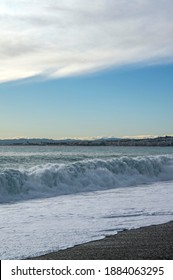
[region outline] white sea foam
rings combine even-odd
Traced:
[[[133,157],[127,156],[108,159],[94,159],[78,161],[66,164],[58,163],[37,165],[28,169],[15,169],[9,168],[3,169],[0,173],[0,202],[5,202],[14,201],[57,196],[65,194],[72,194],[82,192],[87,192],[110,189],[133,186],[148,183],[173,180],[173,155],[158,155],[156,156],[143,156]]]
[[[0,148],[0,202],[0,222],[1,236],[0,259],[21,259],[31,256],[39,255],[44,253],[69,247],[114,233],[125,228],[137,227],[165,222],[171,220],[173,216],[172,204],[173,198],[173,149],[169,147],[89,147],[43,146],[5,146]]]
[[[0,259],[23,259],[32,256],[41,255],[55,250],[59,250],[96,239],[102,238],[106,235],[113,234],[120,230],[149,225],[163,223],[172,220],[173,216],[173,211],[172,207],[173,195],[172,189],[173,185],[171,182],[161,183],[147,184],[137,187],[122,188],[90,193],[53,197],[46,199],[30,200],[13,203],[1,204],[0,211],[1,240],[0,253]]]

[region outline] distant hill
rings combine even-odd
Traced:
[[[103,138],[91,140],[70,139],[58,140],[48,139],[44,138],[38,139],[28,139],[24,138],[14,139],[6,139],[0,140],[0,145],[31,145],[38,145],[42,146],[49,145],[56,145],[77,146],[169,146],[173,147],[173,137],[171,136],[163,136],[165,137],[146,138],[142,139],[122,138]]]

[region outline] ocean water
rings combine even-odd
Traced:
[[[0,234],[1,238],[0,253],[0,259],[19,259],[34,256],[69,247],[92,240],[99,239],[107,235],[116,233],[121,230],[166,222],[173,219],[173,148],[169,147],[162,148],[158,147],[90,147],[26,146],[0,146]]]

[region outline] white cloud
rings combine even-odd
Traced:
[[[173,0],[97,0],[93,1],[77,0],[32,0],[28,1],[24,0],[0,0],[0,82],[9,81],[44,74],[50,77],[59,77],[86,73],[106,68],[136,63],[145,63],[149,64],[169,62],[173,62],[173,23],[172,18]]]

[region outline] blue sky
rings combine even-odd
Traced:
[[[173,7],[172,1],[153,0],[115,1],[96,0],[95,2],[74,0],[72,5],[69,0],[61,1],[31,1],[29,7],[26,1],[16,1],[2,0],[0,4],[0,22],[2,27],[0,33],[0,138],[28,137],[33,138],[75,138],[106,137],[113,136],[117,137],[143,135],[168,135],[173,134],[173,46],[173,25],[170,11]]]

